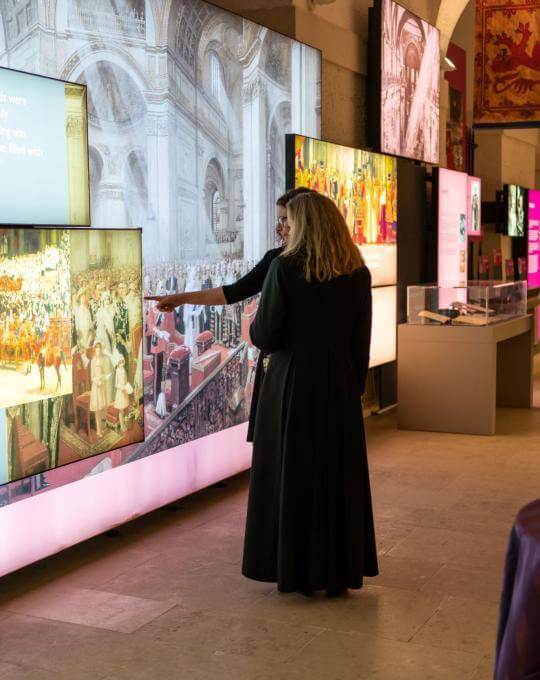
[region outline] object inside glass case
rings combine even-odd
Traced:
[[[408,323],[413,324],[462,325],[467,326],[485,326],[525,315],[527,311],[527,282],[482,282],[469,282],[467,287],[444,288],[433,285],[412,286],[408,287]]]

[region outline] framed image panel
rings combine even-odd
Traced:
[[[436,181],[435,185],[436,197],[438,228],[438,285],[443,288],[449,288],[467,285],[467,206],[468,175],[461,172],[440,168],[435,174]]]
[[[505,184],[503,190],[503,197],[504,209],[503,218],[506,229],[505,232],[510,237],[525,237],[525,223],[527,211],[527,189],[518,185],[510,184]]]
[[[0,224],[90,225],[89,171],[86,88],[83,84],[72,83],[0,67],[0,177],[1,197]]]
[[[397,164],[396,158],[339,145],[299,135],[289,135],[287,139],[287,184],[289,188],[303,186],[316,190],[332,199],[344,216],[354,242],[358,245],[372,276],[373,286],[396,284],[397,280]]]
[[[482,235],[481,212],[481,179],[477,177],[469,176],[467,182],[467,235],[471,237],[480,238]]]
[[[1,230],[0,282],[0,475],[4,482],[13,481],[143,440],[143,398],[141,264],[141,230],[126,230],[17,228]]]
[[[393,0],[379,0],[373,11],[380,16],[372,22],[372,30],[380,31],[376,47],[379,54],[372,64],[380,67],[380,75],[376,76],[377,86],[370,96],[378,98],[378,106],[373,107],[373,111],[379,110],[379,120],[376,126],[380,132],[377,147],[381,152],[401,156],[434,164],[439,163],[440,35],[438,29],[414,14]]]

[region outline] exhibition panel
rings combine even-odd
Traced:
[[[528,202],[527,235],[528,247],[527,270],[527,283],[529,289],[540,288],[540,191],[536,190],[528,190]]]
[[[481,211],[481,179],[477,177],[468,176],[467,199],[467,235],[470,237],[482,237]]]
[[[208,3],[197,0],[178,0],[162,11],[138,1],[136,10],[113,3],[83,6],[79,0],[66,0],[43,32],[47,40],[27,41],[24,52],[11,43],[0,57],[0,63],[24,69],[30,60],[36,71],[65,78],[88,87],[88,130],[92,226],[109,228],[135,224],[143,227],[143,294],[162,294],[232,284],[274,244],[275,200],[285,189],[285,134],[294,130],[316,137],[320,132],[321,52]],[[10,503],[78,479],[182,444],[186,457],[191,442],[245,422],[249,409],[257,354],[249,339],[249,324],[257,308],[253,298],[233,307],[187,305],[172,314],[160,314],[152,303],[145,303],[142,331],[142,364],[146,441],[8,485],[0,489],[0,503]],[[230,474],[249,466],[248,449],[230,460]],[[158,52],[155,43],[158,31],[164,41]]]
[[[304,186],[317,191],[331,198],[344,216],[353,240],[358,246],[371,273],[373,289],[373,322],[370,357],[370,368],[396,360],[395,330],[397,321],[397,208],[398,201],[397,178],[397,158],[334,144],[300,135],[287,135],[286,150],[286,175],[288,188]]]
[[[525,225],[527,197],[527,189],[518,185],[510,184],[505,184],[503,190],[503,230],[508,236],[515,237],[523,237],[525,234]]]
[[[0,224],[88,225],[90,221],[86,86],[0,67],[0,185],[2,189],[2,200],[0,212]]]
[[[0,257],[0,360],[2,437],[0,441],[0,483],[13,481],[120,447],[143,441],[142,307],[141,296],[141,231],[136,229],[111,230],[91,229],[31,229],[14,228],[5,231],[4,249]]]
[[[288,135],[287,140],[287,184],[289,188],[305,186],[330,197],[336,204],[344,216],[354,242],[359,246],[365,261],[371,272],[373,286],[397,284],[397,163],[395,158],[335,144],[298,135]]]
[[[467,213],[468,177],[466,173],[440,168],[434,173],[435,184],[434,192],[438,225],[438,285],[443,288],[467,286]]]
[[[370,74],[370,113],[368,125],[373,146],[383,152],[436,164],[439,162],[440,35],[438,29],[392,0],[376,0],[375,5],[370,11],[370,42],[369,46]]]

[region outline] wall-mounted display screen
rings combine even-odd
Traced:
[[[27,40],[25,50],[20,49],[27,24],[17,25],[17,8],[0,13],[0,35],[8,34],[6,21],[13,29],[4,52],[0,46],[0,63],[23,69],[30,63],[40,70],[87,86],[88,126],[92,226],[100,227],[142,226],[143,230],[143,293],[156,294],[231,284],[250,269],[275,244],[276,200],[285,190],[285,134],[295,131],[316,137],[320,134],[321,52],[202,0],[176,0],[164,6],[139,1],[86,3],[81,0],[65,0],[46,26],[47,40]],[[49,488],[183,444],[245,422],[249,410],[257,351],[249,344],[249,323],[255,311],[255,300],[247,300],[235,306],[186,306],[167,316],[145,303],[142,354],[146,441],[44,475]],[[0,502],[9,503],[35,492],[35,483],[8,485]],[[155,53],[155,29],[161,26],[164,53]],[[99,37],[100,50],[95,50],[96,27],[106,27]]]
[[[528,246],[527,269],[527,278],[528,288],[540,288],[540,191],[536,190],[528,190],[528,224],[527,235]]]
[[[86,225],[90,224],[86,91],[85,85],[66,82],[0,67],[0,223],[9,224]]]
[[[142,304],[141,293],[141,231],[136,229],[119,230],[0,228],[0,483],[8,482],[123,446],[142,441],[144,437],[143,422]]]
[[[373,11],[379,14],[378,19],[372,26],[378,33],[373,44],[380,54],[378,60],[372,60],[373,68],[379,65],[378,73],[373,74],[378,85],[369,95],[378,100],[374,109],[379,111],[379,119],[374,129],[379,129],[379,139],[375,144],[382,152],[411,158],[435,164],[439,162],[440,35],[439,30],[392,0],[378,0]]]
[[[359,247],[372,275],[373,286],[395,284],[397,280],[397,163],[395,158],[297,135],[289,135],[287,139],[287,187],[306,186],[332,198],[344,216],[354,241]]]
[[[370,350],[370,368],[382,365],[396,360],[396,354],[397,350],[396,341],[397,313],[397,286],[384,286],[372,288],[372,302],[373,306],[372,321],[372,338]]]
[[[527,210],[526,201],[527,189],[518,185],[510,184],[504,185],[504,217],[506,225],[506,232],[508,236],[515,237],[523,237],[525,234],[525,223]]]
[[[436,185],[438,213],[438,285],[442,288],[458,287],[467,285],[467,201],[468,175],[461,172],[440,168],[436,174]]]
[[[481,237],[482,233],[481,214],[481,179],[477,177],[468,176],[467,199],[467,235],[473,237]]]

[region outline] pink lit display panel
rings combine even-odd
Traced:
[[[468,177],[467,200],[467,236],[480,238],[482,234],[481,217],[481,178],[470,176]]]
[[[540,191],[536,190],[529,190],[528,195],[528,257],[527,278],[528,288],[536,288],[540,287]]]
[[[443,287],[467,286],[467,198],[468,178],[467,174],[442,168],[438,171],[438,286]]]

